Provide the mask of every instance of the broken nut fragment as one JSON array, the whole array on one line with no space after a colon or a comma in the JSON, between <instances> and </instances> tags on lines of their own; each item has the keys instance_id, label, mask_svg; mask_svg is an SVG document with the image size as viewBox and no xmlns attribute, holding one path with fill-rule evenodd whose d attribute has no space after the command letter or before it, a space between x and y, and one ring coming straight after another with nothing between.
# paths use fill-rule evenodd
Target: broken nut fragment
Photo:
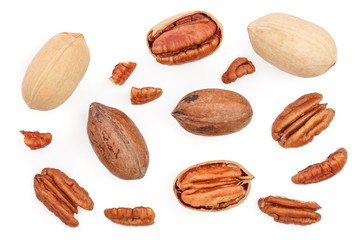
<instances>
[{"instance_id":1,"label":"broken nut fragment","mask_svg":"<svg viewBox=\"0 0 360 240\"><path fill-rule=\"evenodd\" d=\"M136 207L133 209L129 208L125 208L119 207L121 208L115 208L105 209L104 212L105 216L112 221L119 224L130 226L146 226L154 224L155 213L153 212L152 208L148 207Z\"/></svg>"},{"instance_id":2,"label":"broken nut fragment","mask_svg":"<svg viewBox=\"0 0 360 240\"><path fill-rule=\"evenodd\" d=\"M265 198L260 198L258 201L258 205L261 211L273 217L276 222L288 224L309 225L318 222L321 218L321 214L314 212L321 208L316 202L307 202L276 196L269 196Z\"/></svg>"},{"instance_id":3,"label":"broken nut fragment","mask_svg":"<svg viewBox=\"0 0 360 240\"><path fill-rule=\"evenodd\" d=\"M137 105L144 104L152 101L158 98L162 95L163 92L161 88L148 87L140 88L132 87L131 91L131 95L130 99L132 104Z\"/></svg>"},{"instance_id":4,"label":"broken nut fragment","mask_svg":"<svg viewBox=\"0 0 360 240\"><path fill-rule=\"evenodd\" d=\"M32 150L37 150L35 149L43 148L50 144L52 140L52 134L48 133L41 133L37 131L33 131L35 132L21 130L20 132L24 135L24 143Z\"/></svg>"},{"instance_id":5,"label":"broken nut fragment","mask_svg":"<svg viewBox=\"0 0 360 240\"><path fill-rule=\"evenodd\" d=\"M308 184L320 182L332 177L338 173L342 170L347 160L347 152L344 148L340 148L335 152L329 155L325 161L311 165L304 169L300 171L295 175L291 179L293 183L298 184Z\"/></svg>"},{"instance_id":6,"label":"broken nut fragment","mask_svg":"<svg viewBox=\"0 0 360 240\"><path fill-rule=\"evenodd\" d=\"M222 76L222 81L226 84L233 82L238 78L242 77L243 75L250 74L254 72L255 72L255 68L251 61L250 62L247 58L241 57L237 58L231 63L231 64L228 69Z\"/></svg>"},{"instance_id":7,"label":"broken nut fragment","mask_svg":"<svg viewBox=\"0 0 360 240\"><path fill-rule=\"evenodd\" d=\"M112 73L112 75L110 78L111 81L115 84L119 85L123 85L132 73L136 67L138 65L134 62L121 62L116 65Z\"/></svg>"},{"instance_id":8,"label":"broken nut fragment","mask_svg":"<svg viewBox=\"0 0 360 240\"><path fill-rule=\"evenodd\" d=\"M79 223L74 217L74 213L78 213L77 207L79 206L87 210L92 210L94 205L92 200L86 190L79 186L77 182L73 179L69 178L66 174L61 171L57 169L51 168L46 168L42 170L41 174L36 174L34 178L34 187L37 198L52 212L58 217L59 217L62 222L71 227L77 227Z\"/></svg>"}]
</instances>

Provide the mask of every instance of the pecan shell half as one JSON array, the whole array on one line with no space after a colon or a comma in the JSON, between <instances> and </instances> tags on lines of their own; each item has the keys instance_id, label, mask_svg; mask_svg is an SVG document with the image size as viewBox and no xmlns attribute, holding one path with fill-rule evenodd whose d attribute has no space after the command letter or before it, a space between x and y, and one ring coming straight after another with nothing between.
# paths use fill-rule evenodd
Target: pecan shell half
<instances>
[{"instance_id":1,"label":"pecan shell half","mask_svg":"<svg viewBox=\"0 0 360 240\"><path fill-rule=\"evenodd\" d=\"M154 224L154 222L155 214L151 207L136 207L133 209L129 208L125 208L119 207L121 208L115 208L105 209L104 212L105 216L112 221L118 224L126 225L131 226L146 226Z\"/></svg>"},{"instance_id":2,"label":"pecan shell half","mask_svg":"<svg viewBox=\"0 0 360 240\"><path fill-rule=\"evenodd\" d=\"M74 214L78 212L77 207L79 206L87 210L92 210L94 205L92 200L86 190L79 186L77 182L73 179L69 178L66 174L61 171L57 169L51 168L46 168L42 170L41 174L36 174L34 178L34 186L36 197L52 212L58 217L59 217L62 222L71 227L76 227L80 223L74 218Z\"/></svg>"},{"instance_id":3,"label":"pecan shell half","mask_svg":"<svg viewBox=\"0 0 360 240\"><path fill-rule=\"evenodd\" d=\"M252 62L248 60L249 59L243 57L239 57L234 60L229 67L226 72L222 75L222 79L223 83L227 84L233 82L238 78L242 77L243 75L250 74L255 72L255 68Z\"/></svg>"},{"instance_id":4,"label":"pecan shell half","mask_svg":"<svg viewBox=\"0 0 360 240\"><path fill-rule=\"evenodd\" d=\"M291 179L293 183L298 184L308 184L320 182L332 177L338 173L342 170L347 160L347 152L344 148L340 148L335 152L329 155L325 161L311 165L304 169L300 171L295 175Z\"/></svg>"},{"instance_id":5,"label":"pecan shell half","mask_svg":"<svg viewBox=\"0 0 360 240\"><path fill-rule=\"evenodd\" d=\"M273 139L279 142L282 147L287 148L300 147L312 141L315 136L319 134L329 126L335 114L334 110L330 108L326 109L326 104L319 104L322 99L322 95L318 93L311 93L302 96L294 102L288 105L278 117L277 117L272 126L272 135Z\"/></svg>"},{"instance_id":6,"label":"pecan shell half","mask_svg":"<svg viewBox=\"0 0 360 240\"><path fill-rule=\"evenodd\" d=\"M164 20L152 28L147 35L147 44L151 54L155 57L157 62L168 65L178 65L198 60L210 55L216 51L220 45L222 40L222 25L217 19L208 13L201 11L193 11L179 14Z\"/></svg>"},{"instance_id":7,"label":"pecan shell half","mask_svg":"<svg viewBox=\"0 0 360 240\"><path fill-rule=\"evenodd\" d=\"M176 178L174 184L174 193L180 203L184 206L191 209L206 211L222 211L237 206L247 198L250 190L250 181L254 178L246 169L236 162L220 160L218 161L211 161L198 164L190 167L181 172Z\"/></svg>"},{"instance_id":8,"label":"pecan shell half","mask_svg":"<svg viewBox=\"0 0 360 240\"><path fill-rule=\"evenodd\" d=\"M258 205L261 211L273 217L276 222L284 223L288 224L307 225L315 223L321 220L321 215L315 212L321 208L316 202L307 202L276 196L269 196L265 198L260 198L258 201Z\"/></svg>"}]
</instances>

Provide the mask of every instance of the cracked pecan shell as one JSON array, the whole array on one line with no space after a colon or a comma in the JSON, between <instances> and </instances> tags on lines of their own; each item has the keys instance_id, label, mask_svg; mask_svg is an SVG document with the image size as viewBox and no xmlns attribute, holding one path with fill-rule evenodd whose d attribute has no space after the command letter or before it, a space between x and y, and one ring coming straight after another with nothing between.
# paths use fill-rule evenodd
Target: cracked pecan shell
<instances>
[{"instance_id":1,"label":"cracked pecan shell","mask_svg":"<svg viewBox=\"0 0 360 240\"><path fill-rule=\"evenodd\" d=\"M64 223L70 227L74 227L78 226L79 222L75 219L74 214L78 212L77 207L79 206L87 210L92 210L94 205L92 200L86 190L79 186L77 182L73 179L69 178L66 174L61 171L57 169L51 168L46 168L42 170L41 174L36 174L34 178L34 186L36 197L52 212Z\"/></svg>"},{"instance_id":2,"label":"cracked pecan shell","mask_svg":"<svg viewBox=\"0 0 360 240\"><path fill-rule=\"evenodd\" d=\"M155 57L157 62L168 65L178 65L198 60L208 56L215 52L221 44L222 38L222 25L217 19L208 13L201 11L193 11L179 14L164 20L152 28L147 35L147 44L151 54Z\"/></svg>"},{"instance_id":3,"label":"cracked pecan shell","mask_svg":"<svg viewBox=\"0 0 360 240\"><path fill-rule=\"evenodd\" d=\"M115 208L105 209L104 212L105 216L109 219L115 223L130 226L146 226L154 224L155 213L154 212L151 207L136 207L133 209L129 208L125 208L119 207L121 208Z\"/></svg>"},{"instance_id":4,"label":"cracked pecan shell","mask_svg":"<svg viewBox=\"0 0 360 240\"><path fill-rule=\"evenodd\" d=\"M232 208L239 205L241 203L247 198L251 187L250 182L254 177L243 167L236 162L230 161L221 160L217 161L211 161L198 164L190 167L181 172L176 178L174 184L174 193L181 205L194 210L211 211L220 211Z\"/></svg>"},{"instance_id":5,"label":"cracked pecan shell","mask_svg":"<svg viewBox=\"0 0 360 240\"><path fill-rule=\"evenodd\" d=\"M288 105L283 111L275 120L272 126L272 136L274 140L278 141L281 146L285 148L289 148L300 147L312 141L315 136L319 134L329 126L335 114L334 110L330 108L326 108L326 104L319 104L322 99L322 95L318 93L311 93L302 96L294 102Z\"/></svg>"}]
</instances>

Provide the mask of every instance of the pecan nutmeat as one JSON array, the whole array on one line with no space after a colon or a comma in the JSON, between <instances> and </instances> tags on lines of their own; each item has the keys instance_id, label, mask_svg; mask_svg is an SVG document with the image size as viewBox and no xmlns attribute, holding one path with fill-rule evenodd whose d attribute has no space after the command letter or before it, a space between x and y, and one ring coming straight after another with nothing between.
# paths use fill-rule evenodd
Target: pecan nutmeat
<instances>
[{"instance_id":1,"label":"pecan nutmeat","mask_svg":"<svg viewBox=\"0 0 360 240\"><path fill-rule=\"evenodd\" d=\"M130 226L146 226L154 224L155 213L154 212L151 207L136 207L133 209L129 208L125 208L119 207L121 208L115 208L105 209L104 212L105 216L109 219L115 223Z\"/></svg>"},{"instance_id":2,"label":"pecan nutmeat","mask_svg":"<svg viewBox=\"0 0 360 240\"><path fill-rule=\"evenodd\" d=\"M243 57L239 57L234 60L231 64L227 70L222 76L222 81L226 84L233 82L238 78L241 78L243 75L250 74L255 72L255 68L252 62L248 60L249 59Z\"/></svg>"},{"instance_id":3,"label":"pecan nutmeat","mask_svg":"<svg viewBox=\"0 0 360 240\"><path fill-rule=\"evenodd\" d=\"M220 45L222 38L222 25L216 18L205 12L201 11L195 11L178 14L159 23L150 30L147 36L147 41L148 47L151 53L160 64L175 65L182 64L198 60L210 55L217 50Z\"/></svg>"},{"instance_id":4,"label":"pecan nutmeat","mask_svg":"<svg viewBox=\"0 0 360 240\"><path fill-rule=\"evenodd\" d=\"M312 141L315 136L319 134L329 126L335 114L334 110L330 108L326 108L326 104L319 104L322 99L322 95L318 93L311 93L302 96L294 102L288 105L278 117L277 117L272 126L272 136L283 148L291 148L300 147Z\"/></svg>"},{"instance_id":5,"label":"pecan nutmeat","mask_svg":"<svg viewBox=\"0 0 360 240\"><path fill-rule=\"evenodd\" d=\"M304 169L300 171L295 175L291 179L293 183L298 184L308 184L320 182L332 177L338 173L342 170L347 160L347 152L344 148L340 148L335 152L329 155L325 161L311 165Z\"/></svg>"},{"instance_id":6,"label":"pecan nutmeat","mask_svg":"<svg viewBox=\"0 0 360 240\"><path fill-rule=\"evenodd\" d=\"M80 223L75 219L74 214L78 212L77 207L79 206L87 210L92 210L94 205L92 200L86 190L79 186L77 182L73 179L69 178L66 174L61 171L57 169L51 168L46 168L42 170L41 174L36 174L34 178L34 186L36 197L52 212L58 217L59 217L62 222L71 227L76 227Z\"/></svg>"},{"instance_id":7,"label":"pecan nutmeat","mask_svg":"<svg viewBox=\"0 0 360 240\"><path fill-rule=\"evenodd\" d=\"M112 76L110 78L111 81L115 84L119 85L123 85L132 73L136 67L138 65L134 62L121 62L116 65L112 72Z\"/></svg>"},{"instance_id":8,"label":"pecan nutmeat","mask_svg":"<svg viewBox=\"0 0 360 240\"><path fill-rule=\"evenodd\" d=\"M237 206L247 198L250 190L250 181L254 178L246 169L236 162L220 160L218 161L211 161L198 164L188 168L181 172L177 177L174 183L174 193L181 205L194 210L211 211L222 211Z\"/></svg>"},{"instance_id":9,"label":"pecan nutmeat","mask_svg":"<svg viewBox=\"0 0 360 240\"><path fill-rule=\"evenodd\" d=\"M135 105L139 105L147 103L152 101L158 98L162 95L163 92L161 88L148 87L140 88L132 87L131 90L131 94L130 99L132 104Z\"/></svg>"},{"instance_id":10,"label":"pecan nutmeat","mask_svg":"<svg viewBox=\"0 0 360 240\"><path fill-rule=\"evenodd\" d=\"M287 224L308 225L318 222L321 218L321 215L315 211L321 208L316 202L307 202L276 196L269 196L265 198L260 198L258 201L258 205L261 211L273 217L276 222L284 223Z\"/></svg>"},{"instance_id":11,"label":"pecan nutmeat","mask_svg":"<svg viewBox=\"0 0 360 240\"><path fill-rule=\"evenodd\" d=\"M32 150L43 148L50 144L52 140L52 134L50 133L41 133L37 131L31 132L33 131L26 131L22 130L20 131L24 136L24 143Z\"/></svg>"}]
</instances>

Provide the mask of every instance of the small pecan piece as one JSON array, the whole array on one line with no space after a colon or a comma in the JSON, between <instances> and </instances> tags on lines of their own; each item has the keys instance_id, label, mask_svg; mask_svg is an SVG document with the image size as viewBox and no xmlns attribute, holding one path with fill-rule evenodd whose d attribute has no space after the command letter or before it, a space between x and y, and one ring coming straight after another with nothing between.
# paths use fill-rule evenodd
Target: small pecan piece
<instances>
[{"instance_id":1,"label":"small pecan piece","mask_svg":"<svg viewBox=\"0 0 360 240\"><path fill-rule=\"evenodd\" d=\"M131 90L131 95L130 99L132 104L137 105L144 104L152 101L158 98L162 95L163 92L161 88L148 87L140 88L132 87Z\"/></svg>"},{"instance_id":2,"label":"small pecan piece","mask_svg":"<svg viewBox=\"0 0 360 240\"><path fill-rule=\"evenodd\" d=\"M115 84L119 85L123 85L125 82L129 77L136 67L138 65L134 62L122 62L118 64L117 64L114 69L110 78L111 81Z\"/></svg>"},{"instance_id":3,"label":"small pecan piece","mask_svg":"<svg viewBox=\"0 0 360 240\"><path fill-rule=\"evenodd\" d=\"M311 165L304 169L300 171L290 179L296 184L308 184L320 182L330 178L340 172L343 168L347 160L347 152L344 148L340 148L335 152L329 155L325 161Z\"/></svg>"},{"instance_id":4,"label":"small pecan piece","mask_svg":"<svg viewBox=\"0 0 360 240\"><path fill-rule=\"evenodd\" d=\"M316 202L307 202L276 196L267 196L269 197L259 199L258 204L261 211L273 217L276 222L284 223L289 224L289 223L301 225L307 225L312 224L317 222L321 220L321 215L315 212L316 211L321 208Z\"/></svg>"},{"instance_id":5,"label":"small pecan piece","mask_svg":"<svg viewBox=\"0 0 360 240\"><path fill-rule=\"evenodd\" d=\"M151 207L135 207L134 209L128 208L117 208L105 209L104 212L105 216L112 221L119 224L131 226L146 226L154 224L155 213L154 212Z\"/></svg>"},{"instance_id":6,"label":"small pecan piece","mask_svg":"<svg viewBox=\"0 0 360 240\"><path fill-rule=\"evenodd\" d=\"M319 134L329 126L335 114L334 109L327 109L325 104L318 104L322 99L322 95L318 93L311 93L302 96L294 102L288 105L278 117L277 117L272 126L272 136L274 140L278 141L281 146L286 148L299 147L311 142L315 136Z\"/></svg>"},{"instance_id":7,"label":"small pecan piece","mask_svg":"<svg viewBox=\"0 0 360 240\"><path fill-rule=\"evenodd\" d=\"M94 205L92 200L89 196L88 192L78 185L78 183L73 179L69 178L66 174L61 171L57 169L51 168L46 168L42 170L41 174L36 174L34 178L34 187L37 198L52 212L58 217L59 217L62 222L71 227L76 227L79 223L74 217L74 213L78 213L77 207L79 206L87 210L92 210Z\"/></svg>"},{"instance_id":8,"label":"small pecan piece","mask_svg":"<svg viewBox=\"0 0 360 240\"><path fill-rule=\"evenodd\" d=\"M255 72L255 68L251 61L250 62L247 58L241 57L237 58L231 63L231 64L228 69L222 76L222 81L226 84L233 82L238 78L242 77L243 75L250 74L254 72Z\"/></svg>"},{"instance_id":9,"label":"small pecan piece","mask_svg":"<svg viewBox=\"0 0 360 240\"><path fill-rule=\"evenodd\" d=\"M31 150L35 150L41 148L43 148L50 144L52 140L52 135L49 133L41 133L37 131L33 131L35 132L21 130L20 132L24 135L24 142Z\"/></svg>"}]
</instances>

